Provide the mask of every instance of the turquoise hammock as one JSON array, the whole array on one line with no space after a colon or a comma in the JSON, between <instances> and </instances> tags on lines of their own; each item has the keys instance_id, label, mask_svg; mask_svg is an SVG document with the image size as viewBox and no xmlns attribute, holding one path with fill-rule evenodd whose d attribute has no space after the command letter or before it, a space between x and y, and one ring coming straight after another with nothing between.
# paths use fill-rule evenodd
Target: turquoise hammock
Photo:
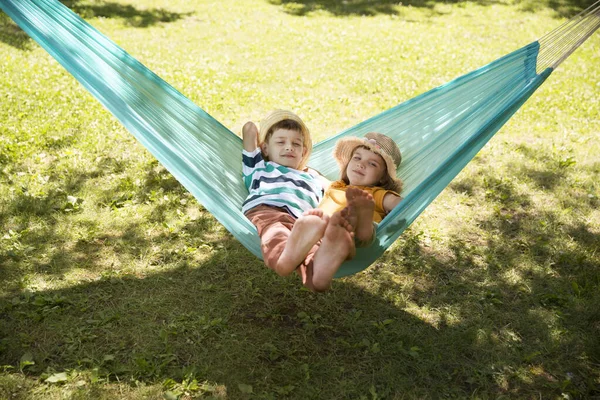
<instances>
[{"instance_id":1,"label":"turquoise hammock","mask_svg":"<svg viewBox=\"0 0 600 400\"><path fill-rule=\"evenodd\" d=\"M261 258L260 241L255 228L241 213L241 205L247 194L241 178L241 139L66 7L56 0L0 0L0 8L56 59L124 125L208 211L212 213L228 231L257 257ZM600 1L591 7L542 38L483 67L418 96L315 145L308 164L332 180L338 178L338 168L331 155L335 141L345 136L361 136L371 131L381 132L395 139L403 153L403 162L397 174L405 181L404 200L379 224L376 242L370 247L359 251L356 258L343 264L335 277L346 276L365 269L380 256L436 197L545 80L555 68L600 26Z\"/></svg>"}]
</instances>

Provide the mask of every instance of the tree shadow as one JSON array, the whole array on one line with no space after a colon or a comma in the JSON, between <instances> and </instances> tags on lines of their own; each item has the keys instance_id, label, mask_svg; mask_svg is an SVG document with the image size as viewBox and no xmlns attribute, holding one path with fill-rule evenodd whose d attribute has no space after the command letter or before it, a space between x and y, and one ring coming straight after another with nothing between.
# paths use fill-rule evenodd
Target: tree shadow
<instances>
[{"instance_id":1,"label":"tree shadow","mask_svg":"<svg viewBox=\"0 0 600 400\"><path fill-rule=\"evenodd\" d=\"M193 13L182 13L172 12L162 8L145 9L137 8L132 5L125 5L108 1L100 0L96 0L92 3L78 0L62 0L61 2L83 18L87 19L92 18L115 18L122 19L126 25L143 28L162 23L174 22L184 17L191 15Z\"/></svg>"},{"instance_id":2,"label":"tree shadow","mask_svg":"<svg viewBox=\"0 0 600 400\"><path fill-rule=\"evenodd\" d=\"M31 38L12 21L4 12L0 10L0 42L7 44L20 50L26 51L31 50L32 46L32 42Z\"/></svg>"},{"instance_id":3,"label":"tree shadow","mask_svg":"<svg viewBox=\"0 0 600 400\"><path fill-rule=\"evenodd\" d=\"M192 13L182 13L172 12L162 8L145 9L137 8L132 5L125 5L113 2L100 0L96 0L92 2L77 0L61 0L62 3L84 19L99 18L105 18L118 19L122 20L125 25L141 28L146 28L157 24L174 22L182 18L192 15ZM31 50L33 42L31 38L12 21L4 12L0 11L0 41L21 50Z\"/></svg>"},{"instance_id":4,"label":"tree shadow","mask_svg":"<svg viewBox=\"0 0 600 400\"><path fill-rule=\"evenodd\" d=\"M125 221L118 236L98 231L92 240L83 239L61 250L49 263L34 268L58 279L73 268L102 271L101 277L88 282L83 280L62 289L25 292L17 288L0 299L0 365L19 366L24 357L36 363L24 368L25 377L41 381L54 372L73 371L98 391L109 390L86 380L90 373L102 382L141 382L148 384L193 379L210 382L233 398L245 398L239 385L252 385L255 395L268 397L275 386L290 398L357 398L373 390L386 399L406 395L413 398L466 397L476 391L491 396L516 396L524 399L538 392L550 398L564 393L583 398L594 395L592 364L600 362L600 346L594 339L600 327L599 267L587 250L600 245L600 236L582 224L562 225L578 244L567 251L555 251L556 242L563 239L536 221L561 224L554 214L541 215L506 184L496 201L505 209L477 222L495 234L481 246L460 237L449 237L451 254L435 253L419 234L408 229L395 248L362 275L371 288L367 291L350 280L337 280L331 293L316 296L302 289L297 278L279 278L229 236L211 238L203 221L191 221L175 233L157 236L162 254L155 264L178 265L167 271L149 272L140 276L102 264L102 248L110 246L124 259L141 258L153 245L135 223ZM31 240L51 246L60 241L60 232L48 231ZM141 186L139 197L156 190L164 180L152 172L148 186ZM201 237L207 257L198 258L179 249L198 245ZM522 263L528 259L538 266L552 265L552 274L541 268L522 268ZM516 268L524 274L519 281L512 281L506 272ZM539 371L532 380L523 374L533 368ZM400 286L400 278L416 281L414 285ZM432 310L432 316L418 314L414 309ZM517 216L513 210L523 205L528 210Z\"/></svg>"},{"instance_id":5,"label":"tree shadow","mask_svg":"<svg viewBox=\"0 0 600 400\"><path fill-rule=\"evenodd\" d=\"M374 397L369 390L384 398L466 398L476 392L491 397L531 398L535 395L551 398L567 394L575 399L597 396L600 322L600 267L595 249L600 248L600 235L581 219L564 219L569 209L590 210L599 206L593 197L582 203L560 186L569 182L570 164L551 149L519 147L526 162L512 164L515 176L502 176L481 163L474 177L453 182L448 188L490 208L473 222L485 235L469 235L468 229L444 238L446 243L438 248L410 227L375 265L355 277L335 281L332 292L319 296L303 290L297 277L279 278L222 229L215 233L216 221L198 206L200 216L171 229L167 225L149 237L147 228L165 225L187 192L154 158L141 166L141 173L126 174L130 160L109 156L97 158L90 169L71 168L50 178L62 188L39 196L22 188L10 201L3 199L0 221L16 216L21 227L2 244L0 283L0 365L23 368L23 380L21 398L28 398L53 372L79 373L85 390L108 391L112 382L155 384L192 379L210 382L233 398L251 397L241 389L251 384L256 397L343 398ZM68 201L67 192L78 196L88 181L105 175L114 177L98 197L102 208L108 208L118 227L103 228L97 217L82 218L75 204ZM555 192L560 205L549 211L535 202L524 188ZM147 206L143 222L116 216L136 203ZM30 275L40 275L60 289L28 291ZM70 136L49 142L43 149L58 151L78 145ZM129 267L142 259L149 259L144 269ZM70 216L70 225L56 225L57 220ZM86 232L75 237L63 227ZM85 277L69 278L78 271L85 271ZM34 231L26 231L31 224L43 227ZM36 363L22 366L23 359ZM9 171L1 179L12 179Z\"/></svg>"},{"instance_id":6,"label":"tree shadow","mask_svg":"<svg viewBox=\"0 0 600 400\"><path fill-rule=\"evenodd\" d=\"M52 188L41 194L33 192L26 185L14 190L10 199L4 199L0 214L0 221L11 221L12 228L3 239L0 258L3 273L0 274L0 286L7 292L18 292L20 287L28 284L30 275L42 274L50 279L60 278L74 269L83 268L92 273L104 270L107 266L103 259L108 254L118 253L125 263L142 257L153 244L146 236L143 225L148 222L163 226L175 204L162 201L166 194L176 197L191 197L184 187L154 159L147 164L144 177L138 186L133 184L130 177L115 180L114 184L103 192L96 204L89 206L99 210L104 209L116 214L120 209L138 204L146 204L150 210L144 222L121 220L118 228L102 231L98 219L79 217L88 206L84 200L77 198L89 180L118 175L128 167L125 162L112 157L105 157L96 160L92 169L84 171L72 169L50 172L49 181L60 181L60 187ZM157 235L154 240L171 241L179 235L195 237L189 245L199 245L205 242L214 219L208 215L203 207L192 200L192 205L196 210L197 216L188 220L175 234L167 229ZM69 221L73 229L85 232L74 241L70 232L64 229L64 221ZM170 262L175 254L161 254L159 262ZM10 173L4 177L9 185L14 186ZM51 148L62 147L53 142ZM222 240L232 241L231 235ZM63 146L73 144L67 140ZM63 221L63 227L56 222Z\"/></svg>"},{"instance_id":7,"label":"tree shadow","mask_svg":"<svg viewBox=\"0 0 600 400\"><path fill-rule=\"evenodd\" d=\"M330 0L266 0L271 4L283 7L286 13L298 16L304 16L316 11L326 11L332 15L340 17L357 16L394 15L400 15L400 6L404 6L433 10L438 3L463 3L465 0L409 0L400 2L393 0L348 0L344 1ZM554 9L557 17L572 17L595 2L591 0L549 0L539 1L521 0L519 3L524 11L536 12L543 8L549 8ZM469 2L480 5L488 6L502 2L495 0L477 0Z\"/></svg>"},{"instance_id":8,"label":"tree shadow","mask_svg":"<svg viewBox=\"0 0 600 400\"><path fill-rule=\"evenodd\" d=\"M414 397L433 397L437 394L466 395L484 384L493 394L502 392L493 382L495 357L506 351L507 343L481 343L477 326L491 317L484 329L492 329L491 324L504 322L503 314L464 321L459 324L444 323L436 327L398 308L380 296L371 294L351 284L337 283L333 293L319 296L291 289L297 283L275 277L257 262L241 263L220 250L199 266L183 265L176 270L144 277L109 275L99 281L62 290L20 294L16 297L0 299L2 320L2 351L0 358L2 365L18 365L23 354L29 353L35 364L26 368L26 374L35 379L51 372L96 370L103 379L152 384L170 379L181 381L189 376L221 385L231 397L243 397L239 384L252 384L257 395L276 384L280 387L293 386L293 398L360 396L372 387L385 397L408 391ZM536 337L548 340L549 330L532 317L525 322L540 331ZM470 358L479 374L473 378L468 371L455 369ZM427 305L431 300L416 294L417 299ZM364 376L367 370L379 371L377 376ZM396 373L396 380L389 381L389 373ZM228 251L238 250L236 245L227 246ZM348 365L357 365L356 370L348 370ZM448 386L440 392L440 383Z\"/></svg>"},{"instance_id":9,"label":"tree shadow","mask_svg":"<svg viewBox=\"0 0 600 400\"><path fill-rule=\"evenodd\" d=\"M595 3L595 0L541 0L543 1L535 0L520 0L520 5L522 10L530 12L537 12L544 8L552 9L556 18L571 18Z\"/></svg>"},{"instance_id":10,"label":"tree shadow","mask_svg":"<svg viewBox=\"0 0 600 400\"><path fill-rule=\"evenodd\" d=\"M212 217L190 220L174 231L165 230L150 240L139 222L122 220L118 232L101 231L96 220L80 220L92 234L62 247L43 263L28 263L33 272L62 283L60 289L28 292L15 285L0 298L0 365L22 368L24 381L11 387L27 399L49 374L68 371L83 382L80 390L107 392L111 382L154 384L194 379L212 383L216 398L222 392L233 398L248 398L248 384L257 397L318 398L358 398L375 394L383 398L465 398L476 392L488 397L557 397L565 393L574 398L596 397L600 344L595 340L600 332L600 268L593 250L600 246L600 235L582 222L564 222L562 208L545 212L511 180L501 178L482 165L480 177L452 184L450 188L475 198L481 195L494 211L475 221L489 236L470 239L468 235L450 235L442 252L426 242L421 233L409 228L389 252L357 278L336 280L332 292L318 296L303 290L297 277L281 278L267 269L228 234L214 236ZM107 192L104 205L119 210L137 202L151 202L150 223L158 225L165 221L172 206L157 201L166 194L183 195L184 189L153 160L133 192L127 177L115 180ZM4 211L22 215L24 220L46 221L45 229L19 239L24 258L28 247L36 246L35 252L46 252L69 239L51 223L59 210L52 211L55 193L33 205L18 196ZM99 159L98 170L68 177L74 194L96 173L117 175L128 167L117 159ZM118 255L123 265L146 256L158 243L160 254L145 272L105 264L105 248ZM69 283L63 278L76 268L94 273L96 278ZM549 172L556 168L555 160L537 149ZM522 178L537 187L536 177L522 167Z\"/></svg>"},{"instance_id":11,"label":"tree shadow","mask_svg":"<svg viewBox=\"0 0 600 400\"><path fill-rule=\"evenodd\" d=\"M255 395L268 397L275 386L290 398L357 398L375 390L383 399L407 395L412 398L463 397L477 391L491 397L512 395L523 398L540 392L550 397L564 393L583 397L598 394L591 385L593 374L584 355L592 362L600 362L600 346L591 339L599 328L598 266L585 260L583 249L559 256L541 252L536 256L557 263L558 277L531 270L525 284L511 282L505 274L507 268L517 268L521 259L519 247L514 245L515 230L505 228L495 215L483 223L498 227L500 236L480 251L464 240L451 237L453 254L447 258L428 251L419 235L409 230L402 238L401 246L364 273L374 286L368 291L347 280L337 280L331 293L316 296L300 288L297 278L282 279L267 269L243 249L241 245L227 237L211 244L210 255L199 262L183 253L160 262L176 262L180 266L167 272L149 273L142 277L108 269L101 279L56 290L16 293L0 298L0 364L18 367L25 354L35 363L23 369L27 377L41 380L54 372L79 371L81 380L91 371L103 382L141 382L148 384L192 379L214 383L217 389L236 399L246 397L239 387L252 384ZM140 253L148 245L131 226L119 251ZM61 261L73 267L80 252L95 260L93 249L101 244L79 244ZM440 310L437 320L406 311L413 309L410 303L429 310ZM576 227L584 238L582 244L600 244L599 235ZM400 288L395 277L402 275L418 281L410 288ZM534 380L522 379L520 369L535 368L541 371ZM540 317L558 311L562 317L552 322ZM524 231L532 242L540 236L541 230ZM573 280L578 282L577 296L572 296ZM191 226L186 228L196 233L204 229Z\"/></svg>"},{"instance_id":12,"label":"tree shadow","mask_svg":"<svg viewBox=\"0 0 600 400\"><path fill-rule=\"evenodd\" d=\"M596 339L600 333L600 267L595 249L600 248L600 235L581 219L570 220L562 217L572 209L587 210L598 208L597 198L580 201L561 187L569 182L570 163L551 149L519 147L527 162L511 164L516 176L503 177L480 162L475 177L452 183L449 188L491 208L473 223L487 234L474 237L465 232L447 236L441 250L427 243L422 234L409 228L379 262L355 278L337 280L331 293L316 296L302 289L297 277L280 278L266 268L227 233L213 231L214 219L205 213L171 230L168 226L149 238L148 226L163 226L187 192L154 158L141 167L141 174L127 174L130 160L108 156L93 158L93 168L51 172L63 191L51 190L42 197L23 189L9 201L3 199L0 222L16 214L23 229L15 229L14 246L0 256L0 321L0 363L18 370L25 358L36 363L23 366L25 377L39 385L53 372L74 371L81 374L86 389L91 385L90 373L107 385L114 381L149 384L190 379L213 382L234 398L244 398L243 385L251 384L258 396L268 398L277 387L276 398L356 398L372 395L371 389L383 398L466 398L477 392L490 397L530 398L539 393L551 399L566 394L576 399L598 396L600 345ZM150 208L143 223L110 215L120 227L102 230L98 217L83 219L66 193L80 194L87 181L106 175L114 178L98 198L102 206L115 212L144 203ZM550 212L538 204L524 188L555 192L560 204ZM62 289L23 291L29 275L41 275ZM41 147L56 151L78 145L75 138L70 135ZM88 232L76 238L55 223L63 216L72 215L70 229ZM154 254L145 271L127 266ZM68 279L70 272L84 270L91 278ZM115 266L105 262L108 253L117 258ZM43 228L26 232L33 223ZM107 390L100 384L89 390ZM48 252L48 258L33 257Z\"/></svg>"},{"instance_id":13,"label":"tree shadow","mask_svg":"<svg viewBox=\"0 0 600 400\"><path fill-rule=\"evenodd\" d=\"M422 0L412 0L400 2L393 0L350 0L346 1L326 0L267 0L270 4L283 6L286 12L293 15L303 16L316 11L325 11L335 16L341 17L354 16L396 15L400 15L399 6L408 6L433 10L438 1ZM479 0L475 3L487 5L498 3L498 1L492 0ZM462 2L461 0L450 0L443 3L457 3Z\"/></svg>"},{"instance_id":14,"label":"tree shadow","mask_svg":"<svg viewBox=\"0 0 600 400\"><path fill-rule=\"evenodd\" d=\"M110 380L153 383L170 379L180 381L190 376L225 387L229 396L237 398L243 395L238 388L240 384L252 384L257 394L268 384L293 387L306 380L306 368L329 362L331 371L317 379L334 379L349 360L375 367L382 359L405 358L408 350L420 343L419 336L429 337L437 333L430 326L357 288L342 283L336 294L320 296L292 289L298 282L276 278L256 260L249 263L227 255L241 250L237 244L226 242L225 247L198 265L185 264L175 270L138 279L132 276L107 276L102 280L66 289L33 294L23 293L14 298L0 298L2 320L0 365L17 365L24 352L31 353L36 364L26 369L31 378L39 377L46 371L82 370L99 367L103 376ZM414 334L404 335L400 343L392 330L382 331L371 323L391 319L401 326L413 326ZM299 391L310 398L326 388L300 384ZM370 378L348 371L344 375L356 376L356 387ZM381 358L380 348L392 351Z\"/></svg>"}]
</instances>

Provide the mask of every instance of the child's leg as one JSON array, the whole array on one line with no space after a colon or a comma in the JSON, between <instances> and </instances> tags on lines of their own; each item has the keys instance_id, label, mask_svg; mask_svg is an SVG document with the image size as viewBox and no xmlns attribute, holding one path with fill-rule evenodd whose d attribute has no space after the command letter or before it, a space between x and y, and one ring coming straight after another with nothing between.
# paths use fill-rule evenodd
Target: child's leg
<instances>
[{"instance_id":1,"label":"child's leg","mask_svg":"<svg viewBox=\"0 0 600 400\"><path fill-rule=\"evenodd\" d=\"M323 214L322 210L314 209L305 212L294 224L288 238L283 251L280 256L275 269L278 274L284 276L291 273L304 261L312 247L322 238L329 221L329 217Z\"/></svg>"},{"instance_id":2,"label":"child's leg","mask_svg":"<svg viewBox=\"0 0 600 400\"><path fill-rule=\"evenodd\" d=\"M348 207L352 210L350 222L355 226L355 237L359 243L370 243L374 234L373 217L375 208L375 204L372 195L360 189L351 187L346 190L346 198L348 203ZM353 216L355 216L356 220L352 220Z\"/></svg>"},{"instance_id":3,"label":"child's leg","mask_svg":"<svg viewBox=\"0 0 600 400\"><path fill-rule=\"evenodd\" d=\"M354 229L348 220L349 216L347 207L345 209L332 215L326 229L320 246L314 256L312 268L312 283L311 287L316 291L324 291L329 289L333 277L341 265L345 260L353 258L356 252L352 233Z\"/></svg>"},{"instance_id":4,"label":"child's leg","mask_svg":"<svg viewBox=\"0 0 600 400\"><path fill-rule=\"evenodd\" d=\"M260 237L262 254L265 265L271 269L276 270L278 262L285 248L294 225L297 219L284 210L279 208L265 205L260 205L248 211L245 215L256 227Z\"/></svg>"}]
</instances>

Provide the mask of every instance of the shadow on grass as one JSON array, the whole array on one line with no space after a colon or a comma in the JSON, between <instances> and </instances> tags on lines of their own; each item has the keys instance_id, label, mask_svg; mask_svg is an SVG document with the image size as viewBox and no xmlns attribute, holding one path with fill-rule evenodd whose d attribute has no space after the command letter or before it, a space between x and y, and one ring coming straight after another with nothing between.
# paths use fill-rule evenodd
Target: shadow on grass
<instances>
[{"instance_id":1,"label":"shadow on grass","mask_svg":"<svg viewBox=\"0 0 600 400\"><path fill-rule=\"evenodd\" d=\"M416 234L408 233L401 250L367 272L376 288L370 292L344 280L335 282L335 290L325 295L313 295L300 289L297 279L279 279L230 238L211 245L217 249L200 263L179 254L177 269L139 277L113 272L96 281L78 284L67 289L18 294L0 299L0 365L18 366L21 359L30 357L36 363L23 369L33 380L55 372L80 371L80 379L92 370L99 381L159 383L171 378L178 383L189 377L218 384L215 391L225 391L233 398L243 397L240 387L251 384L256 395L269 397L284 393L293 398L356 398L373 390L385 399L409 393L409 397L467 396L475 391L492 396L569 393L584 396L597 394L592 387L594 376L583 356L594 362L600 361L600 348L592 339L598 328L598 279L579 251L564 255L559 277L532 272L529 288L508 282L503 272L517 264L510 256L518 257L518 250L509 250L506 239L488 243L489 254L506 253L505 265L478 262L469 245L457 239L452 244L455 253L452 262L425 254ZM397 271L430 274L429 284L406 292L386 276ZM393 296L405 296L404 308L411 310L409 303L441 312L439 322L403 310ZM132 226L122 240L138 248L144 244ZM540 371L533 381L519 379L531 367ZM576 297L572 292L572 279L581 282ZM547 318L557 310L562 316L555 320ZM400 255L404 262L393 260Z\"/></svg>"},{"instance_id":2,"label":"shadow on grass","mask_svg":"<svg viewBox=\"0 0 600 400\"><path fill-rule=\"evenodd\" d=\"M3 272L0 276L0 287L6 291L18 291L20 286L28 284L32 275L41 274L51 279L57 279L77 268L93 271L103 270L106 266L101 259L107 255L116 253L124 260L136 260L146 254L153 245L148 239L144 231L149 224L164 225L171 210L180 205L179 200L174 204L164 202L165 195L186 197L190 195L154 158L147 164L145 176L140 185L135 185L129 176L115 180L113 187L103 192L94 208L110 210L116 214L121 208L138 204L148 204L151 210L144 222L122 221L117 228L107 231L101 231L101 222L92 217L79 218L78 215L89 206L79 197L87 181L104 177L117 176L131 166L125 161L110 157L96 159L90 170L69 169L49 172L49 182L60 182L59 187L49 189L44 194L32 193L26 185L14 191L10 199L5 199L0 212L0 221L10 221L9 233L0 239L0 259L2 259ZM176 235L193 235L196 243L203 243L209 226L215 221L207 215L202 206L197 206L199 215L184 225ZM72 232L65 230L65 225L71 225L71 229L82 232L78 238L73 238ZM173 241L169 234L164 233L155 240ZM1 177L9 186L13 185L10 174ZM170 257L167 251L159 261L167 263ZM72 144L68 140L64 146ZM119 218L109 214L110 218Z\"/></svg>"},{"instance_id":3,"label":"shadow on grass","mask_svg":"<svg viewBox=\"0 0 600 400\"><path fill-rule=\"evenodd\" d=\"M580 224L562 224L554 214L541 214L506 182L490 201L499 204L498 212L479 222L496 235L483 243L450 237L450 255L432 253L416 232L406 231L396 249L362 275L368 291L348 280L337 280L331 293L316 296L301 289L297 278L279 278L229 236L207 241L206 257L165 249L159 262L174 266L170 270L136 276L111 269L105 270L101 278L57 290L22 292L0 298L0 364L19 368L21 360L30 359L36 364L23 366L25 377L42 380L56 372L79 371L78 379L87 382L76 391L109 391L108 382L155 383L193 379L215 383L214 394L225 393L232 398L244 398L250 384L255 396L302 398L356 398L374 393L383 398L469 397L474 391L488 396L555 397L564 393L584 399L598 394L600 346L595 339L600 331L599 269L588 250L600 245L600 236ZM113 246L124 258L139 257L152 246L136 224L123 221L122 234L115 238L98 231L95 242L79 242L48 266L56 276L75 267L99 268L101 246ZM181 229L192 237L200 236L205 229L200 222L192 222ZM183 235L162 237L160 243L177 242L184 247L190 243ZM562 229L572 236L573 246L559 250ZM149 183L138 195L155 191L159 183ZM414 285L400 285L398 277L415 281ZM165 182L152 174L147 182ZM47 232L49 242L57 243L53 232ZM511 270L522 278L512 279Z\"/></svg>"},{"instance_id":4,"label":"shadow on grass","mask_svg":"<svg viewBox=\"0 0 600 400\"><path fill-rule=\"evenodd\" d=\"M0 42L5 43L20 50L31 50L32 42L31 38L12 21L4 12L0 10Z\"/></svg>"},{"instance_id":5,"label":"shadow on grass","mask_svg":"<svg viewBox=\"0 0 600 400\"><path fill-rule=\"evenodd\" d=\"M463 3L465 0L408 0L399 2L395 0L349 0L345 1L331 0L267 0L270 4L283 6L286 12L293 15L303 16L315 11L325 11L335 16L372 16L381 14L390 15L401 15L400 7L408 7L423 8L433 10L438 3ZM572 17L594 3L594 0L545 0L541 1L523 0L518 2L524 11L536 12L543 8L552 8L556 13L557 17ZM489 6L503 2L495 0L477 0L469 2L480 5Z\"/></svg>"},{"instance_id":6,"label":"shadow on grass","mask_svg":"<svg viewBox=\"0 0 600 400\"><path fill-rule=\"evenodd\" d=\"M373 16L381 14L388 15L397 15L401 14L400 7L406 6L429 9L433 10L437 3L461 3L462 0L439 1L435 0L410 0L401 2L394 0L350 0L346 1L328 0L267 0L270 4L283 6L287 13L299 16L303 16L315 11L326 11L333 15L342 17L349 16ZM485 5L491 5L500 2L495 0L477 0L473 3Z\"/></svg>"},{"instance_id":7,"label":"shadow on grass","mask_svg":"<svg viewBox=\"0 0 600 400\"><path fill-rule=\"evenodd\" d=\"M142 278L114 273L94 282L79 284L71 288L35 293L22 293L0 299L0 316L3 322L0 332L0 365L17 365L23 354L30 353L36 363L26 368L30 377L39 377L46 372L100 368L103 379L133 382L159 383L169 378L179 382L190 376L202 381L207 380L227 389L228 395L234 398L243 396L238 385L252 384L255 392L289 390L299 398L314 398L325 392L325 398L334 398L337 389L356 396L374 384L382 390L394 389L385 380L371 377L367 370L380 370L387 375L400 372L409 379L411 366L410 361L422 344L420 337L434 338L437 334L431 326L354 286L341 283L336 291L324 296L313 295L300 289L296 279L281 279L266 269L237 243L226 237L221 243L211 243L217 250L200 263L181 255L176 269ZM392 323L412 330L397 332L387 326ZM133 235L123 239L139 247L141 241ZM340 387L327 388L324 382L334 382L343 379Z\"/></svg>"},{"instance_id":8,"label":"shadow on grass","mask_svg":"<svg viewBox=\"0 0 600 400\"><path fill-rule=\"evenodd\" d=\"M162 8L144 9L139 9L132 5L126 5L118 3L100 0L92 2L73 0L62 0L61 2L73 11L85 19L94 18L118 18L123 20L128 25L136 27L146 27L161 23L174 22L184 17L191 15L190 13L178 13L168 11Z\"/></svg>"},{"instance_id":9,"label":"shadow on grass","mask_svg":"<svg viewBox=\"0 0 600 400\"><path fill-rule=\"evenodd\" d=\"M63 0L62 3L84 19L101 18L122 19L126 25L140 28L144 28L161 23L167 23L174 22L192 14L190 13L180 13L172 12L162 8L146 9L136 8L135 6L100 0L96 0L92 2L75 0ZM31 50L32 39L13 22L4 12L0 11L0 41L16 48L23 50Z\"/></svg>"},{"instance_id":10,"label":"shadow on grass","mask_svg":"<svg viewBox=\"0 0 600 400\"><path fill-rule=\"evenodd\" d=\"M248 384L256 397L273 398L440 398L466 398L477 392L484 397L553 398L568 395L575 399L598 396L600 352L600 271L595 250L600 246L600 235L580 220L564 220L566 209L575 207L559 184L567 179L543 178L523 164L518 177L539 190L553 188L564 203L555 210L546 211L518 189L523 182L497 176L482 164L480 177L451 184L449 188L490 205L493 211L476 222L488 234L484 237L450 236L442 251L427 245L419 232L409 229L378 263L354 278L335 281L332 292L318 296L302 290L297 277L279 278L227 234L211 236L212 217L190 220L174 232L165 231L150 241L144 229L165 222L175 205L158 201L168 194L177 199L185 193L182 187L152 160L137 187L127 177L111 180L112 188L103 194L104 205L118 210L136 203L150 203L149 226L125 219L119 222L119 232L101 231L99 221L72 218L73 228L83 225L90 235L75 240L56 228L56 218L78 212L65 209L66 193L52 192L43 197L28 196L25 192L2 206L0 221L18 214L23 227L38 223L43 229L14 238L13 254L3 253L1 280L5 293L0 299L0 366L9 372L23 369L23 374L2 375L3 380L27 378L12 386L0 386L0 397L31 398L50 374L69 371L66 386L94 397L117 382L171 385L192 379L214 383L213 395L225 393L232 398L250 397ZM88 172L72 171L62 178L69 193L78 194L87 180L102 174L118 176L129 167L126 161L105 158ZM107 248L125 264L144 257L157 246L161 249L147 272L127 273L128 268L109 267L103 258ZM16 283L31 273L43 275L62 289L25 292ZM538 149L534 152L548 174L568 178L568 167L558 168L553 156ZM94 272L94 278L66 282L64 276L76 269ZM27 261L30 253L53 253L45 263ZM592 198L578 205L586 210L599 207Z\"/></svg>"}]
</instances>

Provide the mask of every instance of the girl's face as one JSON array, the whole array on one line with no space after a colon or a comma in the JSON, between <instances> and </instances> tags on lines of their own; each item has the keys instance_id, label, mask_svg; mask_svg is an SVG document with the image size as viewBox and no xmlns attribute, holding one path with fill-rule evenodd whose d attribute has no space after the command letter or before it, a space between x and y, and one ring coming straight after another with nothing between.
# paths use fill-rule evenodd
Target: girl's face
<instances>
[{"instance_id":1,"label":"girl's face","mask_svg":"<svg viewBox=\"0 0 600 400\"><path fill-rule=\"evenodd\" d=\"M304 146L302 133L295 130L280 129L276 129L266 143L263 143L262 150L265 156L271 161L289 168L298 169L299 166L306 152L306 148Z\"/></svg>"},{"instance_id":2,"label":"girl's face","mask_svg":"<svg viewBox=\"0 0 600 400\"><path fill-rule=\"evenodd\" d=\"M387 166L384 160L380 155L362 147L358 147L354 151L345 171L350 185L357 186L378 186L387 171Z\"/></svg>"}]
</instances>

